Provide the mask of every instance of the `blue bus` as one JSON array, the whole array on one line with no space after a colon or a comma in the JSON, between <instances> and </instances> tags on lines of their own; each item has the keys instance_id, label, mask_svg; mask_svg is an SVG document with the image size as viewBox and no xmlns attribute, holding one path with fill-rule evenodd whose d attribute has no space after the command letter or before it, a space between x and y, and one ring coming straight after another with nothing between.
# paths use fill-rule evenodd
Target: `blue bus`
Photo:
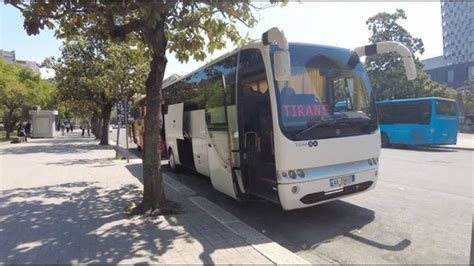
<instances>
[{"instance_id":1,"label":"blue bus","mask_svg":"<svg viewBox=\"0 0 474 266\"><path fill-rule=\"evenodd\" d=\"M393 144L400 145L439 145L456 144L458 128L458 119L456 103L454 100L434 97L429 97L425 98L418 98L380 101L376 102L381 134L382 147L387 147Z\"/></svg>"}]
</instances>

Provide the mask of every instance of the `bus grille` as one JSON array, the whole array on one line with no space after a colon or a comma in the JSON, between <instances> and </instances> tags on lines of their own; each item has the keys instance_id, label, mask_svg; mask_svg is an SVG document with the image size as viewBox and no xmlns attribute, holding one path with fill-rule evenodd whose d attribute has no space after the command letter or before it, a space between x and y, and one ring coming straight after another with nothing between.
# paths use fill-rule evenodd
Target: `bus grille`
<instances>
[{"instance_id":1,"label":"bus grille","mask_svg":"<svg viewBox=\"0 0 474 266\"><path fill-rule=\"evenodd\" d=\"M372 181L368 181L361 183L352 185L344 187L341 191L336 192L329 194L324 193L326 192L319 192L305 195L305 196L300 199L301 202L305 204L311 204L316 203L322 201L328 200L347 195L363 191L369 188L373 183Z\"/></svg>"}]
</instances>

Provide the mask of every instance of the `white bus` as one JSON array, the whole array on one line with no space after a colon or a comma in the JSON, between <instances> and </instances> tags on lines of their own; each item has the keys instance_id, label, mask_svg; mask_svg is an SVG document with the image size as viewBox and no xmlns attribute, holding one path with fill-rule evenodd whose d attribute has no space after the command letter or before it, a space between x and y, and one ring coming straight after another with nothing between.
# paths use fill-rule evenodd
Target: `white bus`
<instances>
[{"instance_id":1,"label":"white bus","mask_svg":"<svg viewBox=\"0 0 474 266\"><path fill-rule=\"evenodd\" d=\"M165 80L163 89L164 107L164 133L170 168L175 170L183 166L209 177L214 188L238 200L243 200L255 196L278 203L285 210L307 207L366 191L375 186L378 174L378 158L380 154L380 134L371 85L359 57L386 52L398 52L402 57L409 79L414 79L416 72L411 55L407 48L395 42L386 42L357 48L353 51L336 47L297 43L288 44L284 35L275 27L263 34L261 41L253 41L213 61L190 74Z\"/></svg>"}]
</instances>

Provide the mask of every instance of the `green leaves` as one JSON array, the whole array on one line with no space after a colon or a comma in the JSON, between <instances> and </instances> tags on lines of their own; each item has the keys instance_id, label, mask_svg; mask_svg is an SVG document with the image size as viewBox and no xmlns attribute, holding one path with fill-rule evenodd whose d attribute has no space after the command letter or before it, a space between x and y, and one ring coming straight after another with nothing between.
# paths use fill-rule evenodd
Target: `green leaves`
<instances>
[{"instance_id":1,"label":"green leaves","mask_svg":"<svg viewBox=\"0 0 474 266\"><path fill-rule=\"evenodd\" d=\"M64 43L62 49L62 55L58 60L50 59L44 63L51 66L57 71L55 79L58 85L58 96L60 101L70 103L73 108L68 108L71 113L80 115L85 112L92 113L98 110L103 106L109 104L114 104L120 99L124 99L132 96L136 93L143 93L146 76L148 72L148 58L144 57L145 48L138 38L130 36L127 42L116 43L110 40L102 41L94 41L93 33L83 31L83 35L74 37Z\"/></svg>"},{"instance_id":2,"label":"green leaves","mask_svg":"<svg viewBox=\"0 0 474 266\"><path fill-rule=\"evenodd\" d=\"M399 9L392 13L381 12L369 18L366 22L368 29L373 33L369 39L370 43L375 43L383 41L394 41L399 42L408 47L413 54L418 72L418 77L413 81L408 81L405 76L403 65L398 55L390 53L372 56L367 58L365 64L377 100L410 98L430 96L434 96L454 98L453 90L447 87L430 80L426 74L422 70L423 66L417 55L424 52L423 40L413 37L404 27L399 24L399 21L407 18L404 10Z\"/></svg>"},{"instance_id":3,"label":"green leaves","mask_svg":"<svg viewBox=\"0 0 474 266\"><path fill-rule=\"evenodd\" d=\"M55 87L46 81L41 80L39 76L35 74L29 69L16 66L16 65L7 63L0 59L0 108L4 114L8 115L7 120L13 125L18 119L28 120L28 110L34 107L39 106L43 108L50 108L53 100L55 91ZM12 128L8 128L10 131Z\"/></svg>"}]
</instances>

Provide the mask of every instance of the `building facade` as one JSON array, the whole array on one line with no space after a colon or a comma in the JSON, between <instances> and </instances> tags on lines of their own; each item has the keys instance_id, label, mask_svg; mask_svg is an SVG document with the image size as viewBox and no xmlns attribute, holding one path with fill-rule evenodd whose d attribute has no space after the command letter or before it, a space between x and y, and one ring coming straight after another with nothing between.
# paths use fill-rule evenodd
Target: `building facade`
<instances>
[{"instance_id":1,"label":"building facade","mask_svg":"<svg viewBox=\"0 0 474 266\"><path fill-rule=\"evenodd\" d=\"M14 63L16 60L15 51L8 51L0 50L0 57L4 60L9 63Z\"/></svg>"},{"instance_id":2,"label":"building facade","mask_svg":"<svg viewBox=\"0 0 474 266\"><path fill-rule=\"evenodd\" d=\"M41 75L40 67L39 66L35 61L21 60L17 60L16 58L15 51L10 51L0 50L0 58L6 61L7 63L14 64L21 67L25 67L30 69L36 74Z\"/></svg>"},{"instance_id":3,"label":"building facade","mask_svg":"<svg viewBox=\"0 0 474 266\"><path fill-rule=\"evenodd\" d=\"M443 41L443 52L445 61L448 65L453 64L461 64L474 61L474 1L470 1L466 0L464 1L442 0L441 2Z\"/></svg>"},{"instance_id":4,"label":"building facade","mask_svg":"<svg viewBox=\"0 0 474 266\"><path fill-rule=\"evenodd\" d=\"M430 79L437 82L459 90L469 90L474 91L474 61L466 62L455 64L447 64L445 61L443 56L427 59L422 61L425 65L423 70L428 73Z\"/></svg>"},{"instance_id":5,"label":"building facade","mask_svg":"<svg viewBox=\"0 0 474 266\"><path fill-rule=\"evenodd\" d=\"M443 30L443 55L421 61L425 64L423 70L427 72L431 79L437 82L456 89L460 91L467 90L474 91L474 1L470 0L459 1L447 0L441 0L442 32Z\"/></svg>"}]
</instances>

